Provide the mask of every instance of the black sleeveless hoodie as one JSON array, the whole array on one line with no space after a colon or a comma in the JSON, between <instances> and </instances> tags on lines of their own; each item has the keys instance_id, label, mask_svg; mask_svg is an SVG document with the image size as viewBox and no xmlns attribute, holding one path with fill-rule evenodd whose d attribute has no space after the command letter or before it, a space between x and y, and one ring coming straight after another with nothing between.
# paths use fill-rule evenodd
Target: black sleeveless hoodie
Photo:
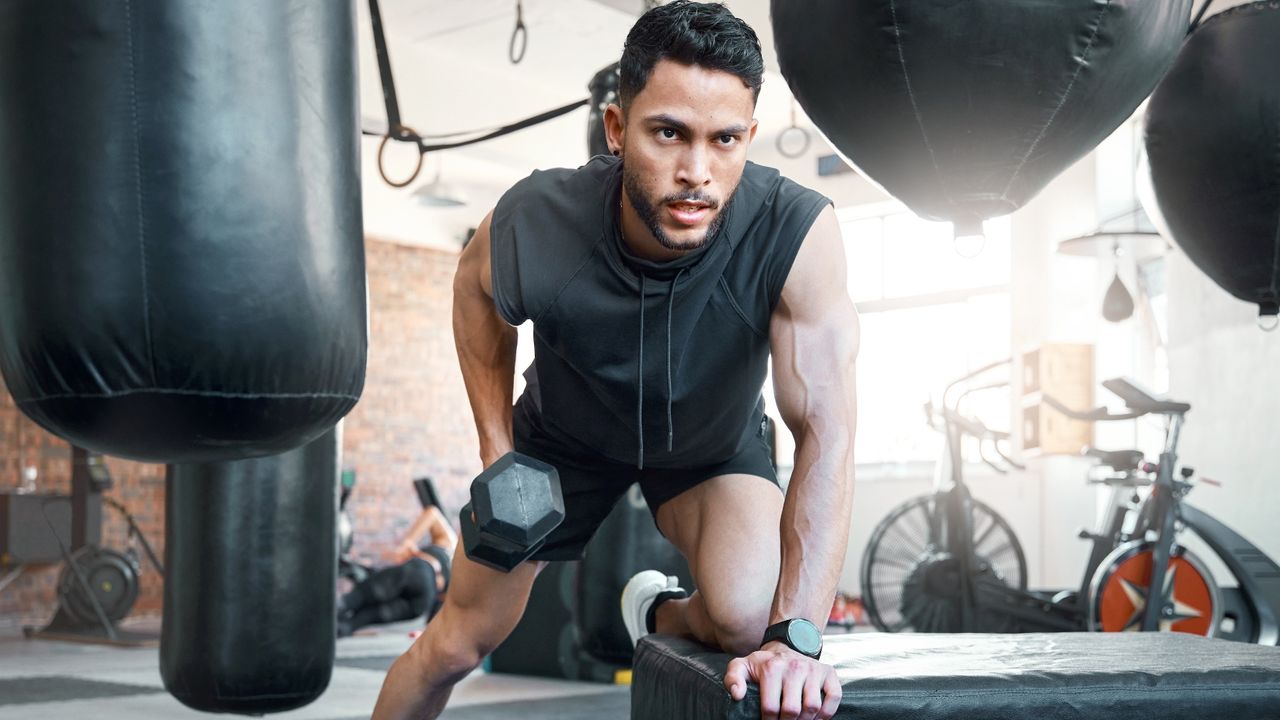
<instances>
[{"instance_id":1,"label":"black sleeveless hoodie","mask_svg":"<svg viewBox=\"0 0 1280 720\"><path fill-rule=\"evenodd\" d=\"M494 209L490 230L493 297L500 315L513 326L532 319L536 357L526 374L528 384L514 410L571 454L659 468L699 467L729 460L760 434L764 411L761 391L768 365L770 319L799 246L828 199L783 177L774 169L748 163L718 232L699 249L669 262L648 262L629 253L617 227L622 163L614 157L598 156L577 170L536 171L506 193Z\"/></svg>"}]
</instances>

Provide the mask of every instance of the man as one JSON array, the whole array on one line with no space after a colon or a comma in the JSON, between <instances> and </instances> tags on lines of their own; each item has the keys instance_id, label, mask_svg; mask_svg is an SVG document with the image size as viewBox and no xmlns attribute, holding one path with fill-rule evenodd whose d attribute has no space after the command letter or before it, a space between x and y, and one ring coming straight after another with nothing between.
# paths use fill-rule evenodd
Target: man
<instances>
[{"instance_id":1,"label":"man","mask_svg":"<svg viewBox=\"0 0 1280 720\"><path fill-rule=\"evenodd\" d=\"M688 597L660 575L641 573L624 592L624 615L633 638L648 631L689 636L737 655L727 668L726 687L736 700L744 697L748 681L759 683L764 717L831 718L842 693L833 669L812 658L831 605L846 546L852 492L856 316L845 286L845 262L838 225L826 199L746 160L763 68L756 34L721 6L680 1L646 12L628 35L621 63L620 102L604 115L611 157L597 157L580 169L536 173L510 190L485 220L460 259L455 281L454 337L486 466L513 449L556 465L564 488L566 518L532 560L505 574L456 555L452 588L437 621L389 671L374 718L433 717L442 710L452 687L504 639L521 617L534 578L547 561L575 559L615 501L634 482L639 482L660 531L686 556L699 591ZM760 391L771 356L778 409L797 441L794 471L785 499L770 465ZM535 358L527 389L512 409L516 323L534 322Z\"/></svg>"}]
</instances>

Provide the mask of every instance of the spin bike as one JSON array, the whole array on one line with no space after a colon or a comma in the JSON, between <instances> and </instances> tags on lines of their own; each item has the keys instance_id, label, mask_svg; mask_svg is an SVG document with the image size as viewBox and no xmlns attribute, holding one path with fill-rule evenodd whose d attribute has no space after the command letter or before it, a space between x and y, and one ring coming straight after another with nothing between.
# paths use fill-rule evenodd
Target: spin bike
<instances>
[{"instance_id":1,"label":"spin bike","mask_svg":"<svg viewBox=\"0 0 1280 720\"><path fill-rule=\"evenodd\" d=\"M1175 475L1177 442L1189 404L1160 400L1123 378L1102 383L1125 402L1129 412L1113 414L1102 408L1080 413L1047 396L1044 403L1071 417L1092 422L1126 420L1157 413L1167 419L1166 445L1157 463L1144 462L1140 451L1085 451L1100 461L1089 480L1111 488L1111 506L1096 531L1079 534L1094 545L1078 591L1037 592L1026 589L1025 555L1007 522L988 506L970 496L961 469L960 443L965 436L977 438L983 461L1003 473L1015 466L998 447L1008 436L959 413L960 401L971 392L1007 384L1002 382L967 388L953 403L948 400L950 390L1002 365L1006 361L984 367L946 387L940 412L927 405L931 423L945 432L945 451L934 494L913 498L893 510L874 530L863 559L861 576L864 600L872 623L882 631L959 632L1010 632L1172 630L1266 644L1280 642L1280 567L1252 544L1209 515L1183 502L1194 472L1185 466ZM1237 588L1220 588L1200 560L1175 540L1187 528L1203 539L1237 579ZM994 463L985 453L992 447L1005 464ZM1145 500L1138 499L1137 488L1151 487Z\"/></svg>"},{"instance_id":2,"label":"spin bike","mask_svg":"<svg viewBox=\"0 0 1280 720\"><path fill-rule=\"evenodd\" d=\"M1067 416L1083 420L1104 421L1154 414L1166 417L1166 436L1163 450L1156 463L1142 462L1139 469L1152 486L1149 494L1137 508L1133 530L1119 536L1120 543L1102 560L1088 588L1088 629L1104 631L1177 631L1267 645L1280 645L1280 567L1265 553L1222 522L1183 500L1193 487L1194 468L1177 465L1177 447L1189 404L1157 398L1131 381L1119 378L1103 381L1103 386L1123 400L1130 413L1111 415L1104 407L1085 412L1073 411L1051 397L1044 401ZM1222 561L1236 582L1236 586L1220 586L1201 560L1177 541L1179 535L1190 530Z\"/></svg>"}]
</instances>

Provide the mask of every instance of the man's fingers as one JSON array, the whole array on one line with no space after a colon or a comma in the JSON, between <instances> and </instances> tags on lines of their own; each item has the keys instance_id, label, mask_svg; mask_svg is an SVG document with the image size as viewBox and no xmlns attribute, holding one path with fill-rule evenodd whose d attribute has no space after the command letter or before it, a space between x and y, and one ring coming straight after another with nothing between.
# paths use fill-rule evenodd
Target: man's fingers
<instances>
[{"instance_id":1,"label":"man's fingers","mask_svg":"<svg viewBox=\"0 0 1280 720\"><path fill-rule=\"evenodd\" d=\"M781 705L779 711L779 720L797 720L803 717L803 695L807 672L807 667L804 661L792 659L783 666L782 677Z\"/></svg>"},{"instance_id":2,"label":"man's fingers","mask_svg":"<svg viewBox=\"0 0 1280 720\"><path fill-rule=\"evenodd\" d=\"M758 667L761 716L762 720L779 720L783 717L780 713L784 684L786 663L775 657L763 663L763 667Z\"/></svg>"},{"instance_id":3,"label":"man's fingers","mask_svg":"<svg viewBox=\"0 0 1280 720\"><path fill-rule=\"evenodd\" d=\"M835 670L829 666L798 657L764 653L757 653L747 658L736 658L731 660L726 671L724 684L735 702L745 698L748 681L754 680L758 683L760 700L761 720L831 720L839 710L843 691Z\"/></svg>"},{"instance_id":4,"label":"man's fingers","mask_svg":"<svg viewBox=\"0 0 1280 720\"><path fill-rule=\"evenodd\" d=\"M837 674L833 668L828 668L826 678L822 688L824 697L821 711L819 716L820 720L829 720L838 712L843 696L843 690Z\"/></svg>"},{"instance_id":5,"label":"man's fingers","mask_svg":"<svg viewBox=\"0 0 1280 720\"><path fill-rule=\"evenodd\" d=\"M802 698L802 711L801 716L802 720L815 720L820 717L823 707L824 674L812 674L805 680ZM823 669L819 667L819 672Z\"/></svg>"},{"instance_id":6,"label":"man's fingers","mask_svg":"<svg viewBox=\"0 0 1280 720\"><path fill-rule=\"evenodd\" d=\"M735 658L729 662L724 681L726 688L735 702L742 700L746 693L746 686L748 678L748 666L745 658Z\"/></svg>"}]
</instances>

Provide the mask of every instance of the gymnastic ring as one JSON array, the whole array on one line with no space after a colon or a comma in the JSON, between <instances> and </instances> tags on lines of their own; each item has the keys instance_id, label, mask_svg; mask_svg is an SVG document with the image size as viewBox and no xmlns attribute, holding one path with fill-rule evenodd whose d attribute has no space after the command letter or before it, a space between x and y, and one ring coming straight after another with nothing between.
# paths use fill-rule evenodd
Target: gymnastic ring
<instances>
[{"instance_id":1,"label":"gymnastic ring","mask_svg":"<svg viewBox=\"0 0 1280 720\"><path fill-rule=\"evenodd\" d=\"M384 151L388 144L393 138L389 130L388 135L384 135L380 143L377 155L377 166L379 174L384 181L389 185L396 188L402 188L413 182L419 174L423 165L425 152L421 151L421 144L420 140L416 142L419 148L418 160L413 172L407 179L398 182L390 179L385 172L384 163ZM416 132L410 137L417 138ZM407 127L403 129L413 133Z\"/></svg>"},{"instance_id":2,"label":"gymnastic ring","mask_svg":"<svg viewBox=\"0 0 1280 720\"><path fill-rule=\"evenodd\" d=\"M775 145L778 152L783 156L792 159L802 157L809 149L811 142L811 137L809 131L804 128L793 125L780 132L775 141ZM799 150L793 153L789 152L784 149L784 138L794 131L799 132L803 140Z\"/></svg>"}]
</instances>

